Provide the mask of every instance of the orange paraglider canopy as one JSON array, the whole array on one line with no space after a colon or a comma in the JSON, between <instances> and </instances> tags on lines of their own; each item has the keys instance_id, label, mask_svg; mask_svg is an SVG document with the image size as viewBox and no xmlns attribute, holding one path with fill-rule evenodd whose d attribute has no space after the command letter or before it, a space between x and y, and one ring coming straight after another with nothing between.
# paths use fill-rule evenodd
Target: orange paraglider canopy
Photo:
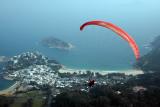
<instances>
[{"instance_id":1,"label":"orange paraglider canopy","mask_svg":"<svg viewBox=\"0 0 160 107\"><path fill-rule=\"evenodd\" d=\"M80 28L80 30L83 30L84 27L90 25L96 25L101 26L107 28L111 30L117 34L124 39L124 40L128 42L132 49L136 58L136 60L138 60L140 56L140 54L138 46L134 40L129 34L119 27L111 23L102 21L99 21L95 20L97 21L90 21L83 24Z\"/></svg>"}]
</instances>

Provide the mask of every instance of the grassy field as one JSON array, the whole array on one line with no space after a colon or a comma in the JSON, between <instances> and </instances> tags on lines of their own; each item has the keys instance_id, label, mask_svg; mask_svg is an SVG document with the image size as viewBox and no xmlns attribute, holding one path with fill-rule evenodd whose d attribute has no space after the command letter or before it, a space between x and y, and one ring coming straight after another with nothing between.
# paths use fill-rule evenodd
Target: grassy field
<instances>
[{"instance_id":1,"label":"grassy field","mask_svg":"<svg viewBox=\"0 0 160 107\"><path fill-rule=\"evenodd\" d=\"M45 95L46 94L40 91L28 91L30 92L22 93L17 94L13 104L11 104L11 107L23 107L28 105L29 100L31 100L31 103L32 107L43 107L45 99L44 100Z\"/></svg>"}]
</instances>

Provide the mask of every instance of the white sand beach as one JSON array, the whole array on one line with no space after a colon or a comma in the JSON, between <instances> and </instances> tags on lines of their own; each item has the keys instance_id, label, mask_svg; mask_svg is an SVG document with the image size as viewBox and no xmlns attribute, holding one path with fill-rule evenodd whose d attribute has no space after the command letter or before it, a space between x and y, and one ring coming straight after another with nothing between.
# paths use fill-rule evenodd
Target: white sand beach
<instances>
[{"instance_id":1,"label":"white sand beach","mask_svg":"<svg viewBox=\"0 0 160 107\"><path fill-rule=\"evenodd\" d=\"M117 71L119 70L95 70L89 69L91 70L88 69L75 69L64 67L58 71L61 73L75 73L73 72L80 73L86 73L87 70L92 71L90 72L95 72L96 73L97 72L103 75L110 73L125 73L127 75L134 75L143 74L143 71L141 70L136 69L122 70Z\"/></svg>"}]
</instances>

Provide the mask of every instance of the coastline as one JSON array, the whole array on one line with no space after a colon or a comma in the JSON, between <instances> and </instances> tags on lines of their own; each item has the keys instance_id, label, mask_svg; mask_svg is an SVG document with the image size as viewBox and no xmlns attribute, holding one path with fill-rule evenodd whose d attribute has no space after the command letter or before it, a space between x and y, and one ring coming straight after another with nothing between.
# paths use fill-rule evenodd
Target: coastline
<instances>
[{"instance_id":1,"label":"coastline","mask_svg":"<svg viewBox=\"0 0 160 107\"><path fill-rule=\"evenodd\" d=\"M16 89L20 84L20 82L15 82L13 85L6 89L0 91L0 95L9 96L13 94L16 90Z\"/></svg>"},{"instance_id":2,"label":"coastline","mask_svg":"<svg viewBox=\"0 0 160 107\"><path fill-rule=\"evenodd\" d=\"M10 77L6 76L3 76L4 79L7 80L13 81L14 79Z\"/></svg>"},{"instance_id":3,"label":"coastline","mask_svg":"<svg viewBox=\"0 0 160 107\"><path fill-rule=\"evenodd\" d=\"M64 50L69 50L75 47L75 46L70 43L68 43L68 47L55 46L49 46L49 48L52 48Z\"/></svg>"},{"instance_id":4,"label":"coastline","mask_svg":"<svg viewBox=\"0 0 160 107\"><path fill-rule=\"evenodd\" d=\"M86 73L86 71L90 71L94 73L98 72L99 73L102 75L105 75L111 73L124 73L126 75L131 75L136 76L134 75L144 74L144 72L142 70L136 69L120 70L99 70L85 69L77 69L73 68L75 69L71 68L64 67L58 71L61 73L71 73L71 74L75 72L77 73L81 72L82 73Z\"/></svg>"},{"instance_id":5,"label":"coastline","mask_svg":"<svg viewBox=\"0 0 160 107\"><path fill-rule=\"evenodd\" d=\"M145 73L141 70L135 69L121 70L100 70L86 69L82 69L68 68L64 66L63 67L63 68L58 71L61 73L70 73L72 74L76 72L76 73L80 73L82 74L87 72L85 71L90 71L94 73L98 73L97 72L101 74L101 75L105 75L111 73L124 73L126 75L131 75L135 76L136 75L143 74ZM13 85L6 89L2 90L0 90L0 95L8 96L12 95L16 92L16 88L20 86L20 82L18 81L16 81ZM12 79L10 78L4 77L5 79L10 80Z\"/></svg>"}]
</instances>

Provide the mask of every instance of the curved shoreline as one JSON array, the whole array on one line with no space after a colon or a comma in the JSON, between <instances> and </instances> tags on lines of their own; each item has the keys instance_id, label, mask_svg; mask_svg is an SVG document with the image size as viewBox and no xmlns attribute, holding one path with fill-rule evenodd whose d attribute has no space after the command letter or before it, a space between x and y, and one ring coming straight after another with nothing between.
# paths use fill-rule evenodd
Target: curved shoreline
<instances>
[{"instance_id":1,"label":"curved shoreline","mask_svg":"<svg viewBox=\"0 0 160 107\"><path fill-rule=\"evenodd\" d=\"M85 69L78 69L68 68L64 66L63 67L63 68L58 71L61 73L75 73L73 72L80 73L78 72L82 73L86 73L86 71L90 71L94 73L98 72L99 73L102 75L105 75L111 73L124 73L126 75L134 75L132 76L136 75L143 74L145 73L141 70L135 69L121 70L99 70ZM6 89L0 90L0 95L8 96L12 95L16 92L16 88L19 87L20 83L21 82L16 81L13 85Z\"/></svg>"},{"instance_id":2,"label":"curved shoreline","mask_svg":"<svg viewBox=\"0 0 160 107\"><path fill-rule=\"evenodd\" d=\"M8 96L13 94L16 90L16 89L20 84L20 82L17 82L13 84L13 85L6 89L0 91L0 95Z\"/></svg>"},{"instance_id":3,"label":"curved shoreline","mask_svg":"<svg viewBox=\"0 0 160 107\"><path fill-rule=\"evenodd\" d=\"M79 71L82 73L86 73L86 71L90 71L96 73L97 72L101 74L101 75L105 75L109 73L124 73L126 75L135 75L144 74L144 72L142 70L136 69L120 70L99 70L85 69L77 69L64 67L58 71L61 73L75 73L73 72L79 73Z\"/></svg>"},{"instance_id":4,"label":"curved shoreline","mask_svg":"<svg viewBox=\"0 0 160 107\"><path fill-rule=\"evenodd\" d=\"M70 47L66 47L56 46L49 46L47 47L52 48L64 50L69 50L75 47L75 46L70 43L68 43L68 46Z\"/></svg>"}]
</instances>

